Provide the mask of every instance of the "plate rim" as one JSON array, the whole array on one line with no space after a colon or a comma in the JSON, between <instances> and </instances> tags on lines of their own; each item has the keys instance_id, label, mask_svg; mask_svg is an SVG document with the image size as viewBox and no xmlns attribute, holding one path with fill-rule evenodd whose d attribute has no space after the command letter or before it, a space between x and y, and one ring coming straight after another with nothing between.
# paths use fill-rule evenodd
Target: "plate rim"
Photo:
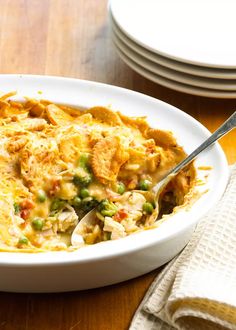
<instances>
[{"instance_id":1,"label":"plate rim","mask_svg":"<svg viewBox=\"0 0 236 330\"><path fill-rule=\"evenodd\" d=\"M199 61L195 61L190 59L184 58L166 53L166 52L158 50L150 46L139 40L133 36L122 27L115 16L113 8L113 3L118 0L109 0L109 9L111 12L116 22L119 27L123 32L125 34L132 40L136 43L140 45L140 46L149 50L154 53L158 54L164 57L184 63L200 66L211 68L228 69L236 69L236 64L234 65L225 65L218 63L219 64L214 63L210 63Z\"/></svg>"},{"instance_id":2,"label":"plate rim","mask_svg":"<svg viewBox=\"0 0 236 330\"><path fill-rule=\"evenodd\" d=\"M179 92L197 96L213 98L228 99L236 99L236 92L230 92L232 91L226 92L213 90L185 84L175 81L165 77L159 76L150 71L136 63L125 54L117 47L116 48L117 52L126 64L139 74L144 77L158 84L168 88Z\"/></svg>"},{"instance_id":3,"label":"plate rim","mask_svg":"<svg viewBox=\"0 0 236 330\"><path fill-rule=\"evenodd\" d=\"M234 84L229 85L229 80L224 79L223 82L219 82L209 81L209 85L207 86L208 82L203 82L206 86L201 85L201 79L211 80L210 79L214 80L214 78L200 77L189 74L185 72L178 72L177 70L168 68L154 62L148 59L136 52L123 42L115 32L112 32L112 37L116 45L129 57L136 63L154 74L159 75L165 78L190 86L219 91L223 91L236 92L236 78ZM156 64L159 67L160 71L155 67ZM187 80L181 77L186 76ZM168 77L168 70L170 74ZM213 84L215 86L209 86ZM192 81L187 81L189 79ZM219 85L219 87L216 86Z\"/></svg>"},{"instance_id":4,"label":"plate rim","mask_svg":"<svg viewBox=\"0 0 236 330\"><path fill-rule=\"evenodd\" d=\"M200 66L182 62L169 58L163 56L159 54L156 54L136 43L123 33L117 25L112 16L112 14L109 10L109 16L111 28L113 29L116 34L122 41L126 46L130 48L135 52L145 58L164 67L172 69L176 71L181 72L200 77L206 78L230 80L236 80L236 68L234 74L228 75L231 71L227 69L217 68L202 67ZM230 71L228 72L220 73L219 70ZM219 73L215 72L213 70L217 70ZM203 72L207 72L208 76Z\"/></svg>"}]
</instances>

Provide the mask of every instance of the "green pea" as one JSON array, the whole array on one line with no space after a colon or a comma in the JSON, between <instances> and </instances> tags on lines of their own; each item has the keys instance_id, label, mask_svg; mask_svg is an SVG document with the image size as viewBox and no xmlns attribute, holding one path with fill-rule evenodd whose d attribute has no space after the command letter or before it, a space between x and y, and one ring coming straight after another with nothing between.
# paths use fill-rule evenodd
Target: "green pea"
<instances>
[{"instance_id":1,"label":"green pea","mask_svg":"<svg viewBox=\"0 0 236 330\"><path fill-rule=\"evenodd\" d=\"M40 189L38 192L37 199L40 203L41 203L45 202L47 197L45 192L43 192L45 191Z\"/></svg>"},{"instance_id":2,"label":"green pea","mask_svg":"<svg viewBox=\"0 0 236 330\"><path fill-rule=\"evenodd\" d=\"M109 204L109 203L108 199L103 199L100 203L98 207L99 211L100 211L106 208Z\"/></svg>"},{"instance_id":3,"label":"green pea","mask_svg":"<svg viewBox=\"0 0 236 330\"><path fill-rule=\"evenodd\" d=\"M18 244L23 245L27 245L28 243L28 238L24 236L23 236L19 238L18 243Z\"/></svg>"},{"instance_id":4,"label":"green pea","mask_svg":"<svg viewBox=\"0 0 236 330\"><path fill-rule=\"evenodd\" d=\"M81 198L77 196L73 198L75 199L72 200L72 205L76 207L79 207L81 204Z\"/></svg>"},{"instance_id":5,"label":"green pea","mask_svg":"<svg viewBox=\"0 0 236 330\"><path fill-rule=\"evenodd\" d=\"M79 193L81 198L84 198L82 199L89 197L90 195L89 190L85 188L81 188L80 192Z\"/></svg>"},{"instance_id":6,"label":"green pea","mask_svg":"<svg viewBox=\"0 0 236 330\"><path fill-rule=\"evenodd\" d=\"M148 214L152 214L152 213L154 209L153 205L149 202L146 202L144 203L142 208L144 213Z\"/></svg>"},{"instance_id":7,"label":"green pea","mask_svg":"<svg viewBox=\"0 0 236 330\"><path fill-rule=\"evenodd\" d=\"M87 169L88 165L89 165L89 161L90 155L87 153L83 153L80 155L79 162L79 166L85 169Z\"/></svg>"},{"instance_id":8,"label":"green pea","mask_svg":"<svg viewBox=\"0 0 236 330\"><path fill-rule=\"evenodd\" d=\"M54 199L51 204L50 209L50 211L57 211L63 208L65 204L65 201L58 199Z\"/></svg>"},{"instance_id":9,"label":"green pea","mask_svg":"<svg viewBox=\"0 0 236 330\"><path fill-rule=\"evenodd\" d=\"M16 201L13 206L14 206L14 212L15 214L19 214L20 211L20 207L18 203L17 205Z\"/></svg>"},{"instance_id":10,"label":"green pea","mask_svg":"<svg viewBox=\"0 0 236 330\"><path fill-rule=\"evenodd\" d=\"M139 189L145 191L149 190L151 183L150 181L146 179L142 179L141 181L140 179L139 185Z\"/></svg>"},{"instance_id":11,"label":"green pea","mask_svg":"<svg viewBox=\"0 0 236 330\"><path fill-rule=\"evenodd\" d=\"M118 209L111 209L109 210L102 210L101 213L103 216L107 216L111 217L116 214L117 210Z\"/></svg>"},{"instance_id":12,"label":"green pea","mask_svg":"<svg viewBox=\"0 0 236 330\"><path fill-rule=\"evenodd\" d=\"M94 199L91 197L86 197L88 198L84 198L82 201L81 205L81 209L86 212L88 212L94 208L98 205L98 201Z\"/></svg>"},{"instance_id":13,"label":"green pea","mask_svg":"<svg viewBox=\"0 0 236 330\"><path fill-rule=\"evenodd\" d=\"M44 221L40 218L35 218L32 222L32 224L31 222L33 228L36 230L41 231L44 225Z\"/></svg>"},{"instance_id":14,"label":"green pea","mask_svg":"<svg viewBox=\"0 0 236 330\"><path fill-rule=\"evenodd\" d=\"M110 217L117 213L117 208L111 201L110 203L108 199L104 199L104 201L103 199L99 205L99 209L100 213L104 216L110 216Z\"/></svg>"},{"instance_id":15,"label":"green pea","mask_svg":"<svg viewBox=\"0 0 236 330\"><path fill-rule=\"evenodd\" d=\"M119 182L118 184L117 182L117 193L121 195L125 192L126 188L123 182Z\"/></svg>"},{"instance_id":16,"label":"green pea","mask_svg":"<svg viewBox=\"0 0 236 330\"><path fill-rule=\"evenodd\" d=\"M89 173L84 173L86 174L82 175L75 174L73 178L73 183L77 186L88 186L92 181L92 175Z\"/></svg>"}]
</instances>

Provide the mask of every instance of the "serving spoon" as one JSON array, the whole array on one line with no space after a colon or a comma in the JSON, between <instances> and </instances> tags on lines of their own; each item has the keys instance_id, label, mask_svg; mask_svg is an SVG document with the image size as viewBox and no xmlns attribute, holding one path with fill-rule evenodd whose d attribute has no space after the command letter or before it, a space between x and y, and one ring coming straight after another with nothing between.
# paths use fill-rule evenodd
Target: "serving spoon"
<instances>
[{"instance_id":1,"label":"serving spoon","mask_svg":"<svg viewBox=\"0 0 236 330\"><path fill-rule=\"evenodd\" d=\"M215 142L234 128L236 127L236 110L217 130L198 147L190 154L176 166L166 173L164 177L152 188L153 192L157 195L157 198L159 196L159 192L163 190L163 187L165 187L171 179L172 179L186 166L196 158L199 154L210 146Z\"/></svg>"},{"instance_id":2,"label":"serving spoon","mask_svg":"<svg viewBox=\"0 0 236 330\"><path fill-rule=\"evenodd\" d=\"M202 151L206 149L223 136L236 127L236 110L217 130L188 156L176 166L166 173L164 177L151 189L154 194L155 198L154 200L157 206L151 216L151 222L156 220L159 211L158 207L158 203L160 194L166 186L180 171L197 157ZM92 225L95 223L95 219L96 207L86 214L79 222L72 233L71 240L72 245L78 244L78 235L81 230L83 230L84 225ZM151 193L148 191L143 191L143 195Z\"/></svg>"}]
</instances>

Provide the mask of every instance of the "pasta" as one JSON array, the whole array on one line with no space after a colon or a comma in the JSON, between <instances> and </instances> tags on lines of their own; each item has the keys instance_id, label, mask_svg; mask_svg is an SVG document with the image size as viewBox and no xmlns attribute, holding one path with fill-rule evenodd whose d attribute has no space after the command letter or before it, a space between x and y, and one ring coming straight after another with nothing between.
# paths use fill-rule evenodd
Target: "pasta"
<instances>
[{"instance_id":1,"label":"pasta","mask_svg":"<svg viewBox=\"0 0 236 330\"><path fill-rule=\"evenodd\" d=\"M12 100L13 92L0 97L0 238L0 250L31 252L44 251L73 250L86 245L121 238L139 231L154 228L163 219L163 215L173 212L177 206L184 203L194 183L195 171L192 163L173 179L161 194L158 206L154 201L154 196L151 189L165 173L185 157L185 152L177 143L172 133L149 127L144 117L129 117L105 107L95 107L82 111L43 100L27 99L23 103ZM81 220L87 212L94 209L92 219L85 221Z\"/></svg>"}]
</instances>

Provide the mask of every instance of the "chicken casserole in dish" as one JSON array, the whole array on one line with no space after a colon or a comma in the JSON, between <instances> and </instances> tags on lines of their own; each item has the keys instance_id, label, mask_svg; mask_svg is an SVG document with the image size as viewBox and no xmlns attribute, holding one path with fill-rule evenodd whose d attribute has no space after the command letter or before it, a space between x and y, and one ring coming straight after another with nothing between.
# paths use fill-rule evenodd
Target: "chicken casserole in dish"
<instances>
[{"instance_id":1,"label":"chicken casserole in dish","mask_svg":"<svg viewBox=\"0 0 236 330\"><path fill-rule=\"evenodd\" d=\"M11 99L13 92L0 97L0 116L1 156L0 169L1 173L0 190L0 247L1 251L21 251L29 252L61 250L73 250L83 246L109 240L115 240L140 231L157 227L167 214L174 212L177 207L186 203L190 198L195 181L195 170L192 164L187 167L172 180L161 194L158 205L156 205L151 189L166 173L186 156L182 147L178 145L171 132L151 128L144 117L129 117L105 107L94 107L83 111L43 100L27 99L23 102L18 102ZM88 222L80 221L87 212L95 208L93 220Z\"/></svg>"}]
</instances>

